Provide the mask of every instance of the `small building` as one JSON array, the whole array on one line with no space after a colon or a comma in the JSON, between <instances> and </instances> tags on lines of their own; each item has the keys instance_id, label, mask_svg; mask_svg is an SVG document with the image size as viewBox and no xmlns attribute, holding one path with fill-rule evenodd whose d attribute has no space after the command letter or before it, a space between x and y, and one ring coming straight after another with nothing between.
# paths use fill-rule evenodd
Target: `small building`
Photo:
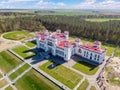
<instances>
[{"instance_id":1,"label":"small building","mask_svg":"<svg viewBox=\"0 0 120 90\"><path fill-rule=\"evenodd\" d=\"M94 62L100 64L102 63L105 58L106 53L106 49L101 49L101 42L99 41L95 41L93 46L86 44L84 45L81 41L80 39L76 39L74 42L70 42L68 39L69 37L69 33L68 31L64 31L64 33L61 33L61 30L56 30L56 32L52 33L47 30L45 30L41 32L37 32L36 35L37 48L39 48L43 49L46 53L48 52L52 54L53 56L57 56L61 57L66 61L70 60L71 56L76 55L77 55L86 59L92 62Z\"/></svg>"}]
</instances>

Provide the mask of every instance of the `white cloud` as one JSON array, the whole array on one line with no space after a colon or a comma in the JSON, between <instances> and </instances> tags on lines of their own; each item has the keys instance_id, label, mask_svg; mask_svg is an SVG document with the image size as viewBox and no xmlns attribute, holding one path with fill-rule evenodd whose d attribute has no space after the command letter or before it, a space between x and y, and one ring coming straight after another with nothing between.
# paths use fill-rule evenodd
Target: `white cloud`
<instances>
[{"instance_id":1,"label":"white cloud","mask_svg":"<svg viewBox=\"0 0 120 90\"><path fill-rule=\"evenodd\" d=\"M39 8L45 8L46 9L53 8L53 9L65 7L67 5L62 2L56 2L58 3L52 2L47 2L43 0L40 0L37 4Z\"/></svg>"},{"instance_id":2,"label":"white cloud","mask_svg":"<svg viewBox=\"0 0 120 90\"><path fill-rule=\"evenodd\" d=\"M86 0L83 2L76 4L69 4L61 2L56 2L41 0L4 0L0 1L0 8L6 8L10 7L13 8L11 7L18 8L24 8L39 9L120 9L120 1L110 0L105 0L100 2L96 2L99 0ZM30 5L28 5L27 2L32 2L28 4ZM20 5L19 3L20 1ZM34 1L34 5L33 3Z\"/></svg>"},{"instance_id":3,"label":"white cloud","mask_svg":"<svg viewBox=\"0 0 120 90\"><path fill-rule=\"evenodd\" d=\"M32 1L36 1L34 0L8 0L8 2L23 2Z\"/></svg>"},{"instance_id":4,"label":"white cloud","mask_svg":"<svg viewBox=\"0 0 120 90\"><path fill-rule=\"evenodd\" d=\"M96 0L85 0L87 1L77 4L73 5L72 7L75 9L115 9L120 8L120 1L109 0L105 0L101 2L96 2Z\"/></svg>"}]
</instances>

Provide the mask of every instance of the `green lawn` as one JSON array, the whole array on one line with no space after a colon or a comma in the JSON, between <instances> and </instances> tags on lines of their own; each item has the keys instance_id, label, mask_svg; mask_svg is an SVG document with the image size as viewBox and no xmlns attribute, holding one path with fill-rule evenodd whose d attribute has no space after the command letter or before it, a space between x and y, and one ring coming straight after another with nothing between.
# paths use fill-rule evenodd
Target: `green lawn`
<instances>
[{"instance_id":1,"label":"green lawn","mask_svg":"<svg viewBox=\"0 0 120 90\"><path fill-rule=\"evenodd\" d=\"M120 18L93 18L89 19L85 19L86 21L95 22L104 22L112 20L120 20Z\"/></svg>"},{"instance_id":2,"label":"green lawn","mask_svg":"<svg viewBox=\"0 0 120 90\"><path fill-rule=\"evenodd\" d=\"M90 90L95 90L97 89L93 86L91 86Z\"/></svg>"},{"instance_id":3,"label":"green lawn","mask_svg":"<svg viewBox=\"0 0 120 90\"><path fill-rule=\"evenodd\" d=\"M54 84L49 80L44 77L40 74L34 70L33 69L28 72L21 78L15 83L15 87L16 86L18 90L60 90L60 88Z\"/></svg>"},{"instance_id":4,"label":"green lawn","mask_svg":"<svg viewBox=\"0 0 120 90\"><path fill-rule=\"evenodd\" d=\"M120 48L116 51L115 56L120 57Z\"/></svg>"},{"instance_id":5,"label":"green lawn","mask_svg":"<svg viewBox=\"0 0 120 90\"><path fill-rule=\"evenodd\" d=\"M3 77L0 73L0 78L2 78Z\"/></svg>"},{"instance_id":6,"label":"green lawn","mask_svg":"<svg viewBox=\"0 0 120 90\"><path fill-rule=\"evenodd\" d=\"M97 71L99 68L100 67L97 67L91 64L81 61L77 62L73 67L75 69L79 70L79 71L89 75L94 75Z\"/></svg>"},{"instance_id":7,"label":"green lawn","mask_svg":"<svg viewBox=\"0 0 120 90\"><path fill-rule=\"evenodd\" d=\"M28 48L24 46L19 46L21 47L13 48L14 53L15 52L25 59L29 58L35 55L35 53L33 52Z\"/></svg>"},{"instance_id":8,"label":"green lawn","mask_svg":"<svg viewBox=\"0 0 120 90\"><path fill-rule=\"evenodd\" d=\"M3 51L1 52L0 53L0 69L5 73L9 72L10 71L20 64L22 61L20 60L12 54L7 51Z\"/></svg>"},{"instance_id":9,"label":"green lawn","mask_svg":"<svg viewBox=\"0 0 120 90\"><path fill-rule=\"evenodd\" d=\"M6 80L4 79L0 81L0 88L1 88L8 84Z\"/></svg>"},{"instance_id":10,"label":"green lawn","mask_svg":"<svg viewBox=\"0 0 120 90\"><path fill-rule=\"evenodd\" d=\"M12 31L14 32L9 32L3 35L4 38L12 40L20 40L26 38L33 36L32 35L25 31Z\"/></svg>"},{"instance_id":11,"label":"green lawn","mask_svg":"<svg viewBox=\"0 0 120 90\"><path fill-rule=\"evenodd\" d=\"M10 86L9 86L4 90L12 90L14 89Z\"/></svg>"},{"instance_id":12,"label":"green lawn","mask_svg":"<svg viewBox=\"0 0 120 90\"><path fill-rule=\"evenodd\" d=\"M18 77L16 76L19 76L21 74L30 67L28 64L26 64L21 67L16 71L9 76L10 79L13 80L16 78Z\"/></svg>"},{"instance_id":13,"label":"green lawn","mask_svg":"<svg viewBox=\"0 0 120 90\"><path fill-rule=\"evenodd\" d=\"M103 43L102 43L101 47L102 49L107 48L107 52L106 55L108 56L115 50L116 46L111 44ZM91 40L80 38L83 43L83 44L88 43L91 45L93 45L93 40ZM73 36L72 36L68 38L70 39L68 40L73 41L77 38L79 37ZM119 53L120 54L120 50L118 54L115 54L116 57Z\"/></svg>"},{"instance_id":14,"label":"green lawn","mask_svg":"<svg viewBox=\"0 0 120 90\"><path fill-rule=\"evenodd\" d=\"M52 69L47 68L53 63L49 61L49 62L46 63L39 67L41 69L56 79L70 88L73 89L78 83L82 78L83 77L79 74L61 65L58 66Z\"/></svg>"},{"instance_id":15,"label":"green lawn","mask_svg":"<svg viewBox=\"0 0 120 90\"><path fill-rule=\"evenodd\" d=\"M36 43L32 41L28 42L27 41L26 45L32 48L36 46Z\"/></svg>"},{"instance_id":16,"label":"green lawn","mask_svg":"<svg viewBox=\"0 0 120 90\"><path fill-rule=\"evenodd\" d=\"M78 88L77 90L86 90L89 84L88 80L84 80Z\"/></svg>"}]
</instances>

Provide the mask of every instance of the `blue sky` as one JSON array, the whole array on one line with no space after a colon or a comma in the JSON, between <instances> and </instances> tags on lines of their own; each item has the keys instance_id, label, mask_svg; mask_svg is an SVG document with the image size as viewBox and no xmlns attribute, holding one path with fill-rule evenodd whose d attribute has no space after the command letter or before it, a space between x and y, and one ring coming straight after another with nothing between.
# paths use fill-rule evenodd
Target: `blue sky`
<instances>
[{"instance_id":1,"label":"blue sky","mask_svg":"<svg viewBox=\"0 0 120 90\"><path fill-rule=\"evenodd\" d=\"M0 0L0 9L120 9L120 0Z\"/></svg>"}]
</instances>

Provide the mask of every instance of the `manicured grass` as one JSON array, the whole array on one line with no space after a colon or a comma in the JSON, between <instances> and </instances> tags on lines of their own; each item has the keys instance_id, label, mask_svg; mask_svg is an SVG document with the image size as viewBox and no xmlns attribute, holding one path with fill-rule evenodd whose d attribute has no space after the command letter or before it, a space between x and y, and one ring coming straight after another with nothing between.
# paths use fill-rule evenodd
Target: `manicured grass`
<instances>
[{"instance_id":1,"label":"manicured grass","mask_svg":"<svg viewBox=\"0 0 120 90\"><path fill-rule=\"evenodd\" d=\"M108 56L115 50L116 46L111 44L103 43L102 43L101 47L102 49L107 48L107 52L106 55ZM83 44L88 43L90 44L88 45L93 45L94 40L93 42L93 40L89 40L81 38L80 38L83 43ZM73 41L77 38L79 37L72 36L68 38L70 39L68 40ZM116 54L114 55L116 56L120 53Z\"/></svg>"},{"instance_id":2,"label":"manicured grass","mask_svg":"<svg viewBox=\"0 0 120 90\"><path fill-rule=\"evenodd\" d=\"M10 86L9 86L4 90L12 90L14 89Z\"/></svg>"},{"instance_id":3,"label":"manicured grass","mask_svg":"<svg viewBox=\"0 0 120 90\"><path fill-rule=\"evenodd\" d=\"M95 90L97 89L93 86L91 86L90 90Z\"/></svg>"},{"instance_id":4,"label":"manicured grass","mask_svg":"<svg viewBox=\"0 0 120 90\"><path fill-rule=\"evenodd\" d=\"M35 53L33 52L28 48L24 46L19 46L21 47L13 48L14 53L15 52L25 59L29 58L35 55Z\"/></svg>"},{"instance_id":5,"label":"manicured grass","mask_svg":"<svg viewBox=\"0 0 120 90\"><path fill-rule=\"evenodd\" d=\"M88 80L84 80L80 86L79 86L77 90L86 90L89 84Z\"/></svg>"},{"instance_id":6,"label":"manicured grass","mask_svg":"<svg viewBox=\"0 0 120 90\"><path fill-rule=\"evenodd\" d=\"M120 57L120 48L116 51L115 55L116 57Z\"/></svg>"},{"instance_id":7,"label":"manicured grass","mask_svg":"<svg viewBox=\"0 0 120 90\"><path fill-rule=\"evenodd\" d=\"M27 42L26 45L32 48L36 46L35 42L31 41L29 42Z\"/></svg>"},{"instance_id":8,"label":"manicured grass","mask_svg":"<svg viewBox=\"0 0 120 90\"><path fill-rule=\"evenodd\" d=\"M0 88L1 88L8 84L6 80L4 79L0 81Z\"/></svg>"},{"instance_id":9,"label":"manicured grass","mask_svg":"<svg viewBox=\"0 0 120 90\"><path fill-rule=\"evenodd\" d=\"M89 75L94 75L97 71L99 68L99 67L93 65L82 61L80 61L78 62L72 67L80 71L81 72L82 72Z\"/></svg>"},{"instance_id":10,"label":"manicured grass","mask_svg":"<svg viewBox=\"0 0 120 90\"><path fill-rule=\"evenodd\" d=\"M0 53L0 69L5 73L9 72L10 71L21 63L23 61L20 60L12 54L7 51L3 51L1 52Z\"/></svg>"},{"instance_id":11,"label":"manicured grass","mask_svg":"<svg viewBox=\"0 0 120 90\"><path fill-rule=\"evenodd\" d=\"M33 36L32 35L25 31L12 31L14 32L9 32L3 35L4 38L12 40L19 40L29 37Z\"/></svg>"},{"instance_id":12,"label":"manicured grass","mask_svg":"<svg viewBox=\"0 0 120 90\"><path fill-rule=\"evenodd\" d=\"M0 78L2 78L3 77L0 73Z\"/></svg>"},{"instance_id":13,"label":"manicured grass","mask_svg":"<svg viewBox=\"0 0 120 90\"><path fill-rule=\"evenodd\" d=\"M95 22L104 22L112 20L120 20L120 18L93 18L89 19L85 19L86 21Z\"/></svg>"},{"instance_id":14,"label":"manicured grass","mask_svg":"<svg viewBox=\"0 0 120 90\"><path fill-rule=\"evenodd\" d=\"M10 79L13 80L16 78L26 70L30 67L28 64L26 64L21 67L16 71L9 76Z\"/></svg>"},{"instance_id":15,"label":"manicured grass","mask_svg":"<svg viewBox=\"0 0 120 90\"><path fill-rule=\"evenodd\" d=\"M41 69L56 79L70 88L73 89L78 83L82 78L82 75L79 74L61 65L57 66L56 67L52 69L48 68L48 67L53 63L49 61L49 62L46 63L39 67Z\"/></svg>"},{"instance_id":16,"label":"manicured grass","mask_svg":"<svg viewBox=\"0 0 120 90\"><path fill-rule=\"evenodd\" d=\"M15 83L15 87L16 86L18 90L60 90L60 88L54 84L49 80L44 77L39 73L32 69L33 70L31 70L27 73Z\"/></svg>"}]
</instances>

